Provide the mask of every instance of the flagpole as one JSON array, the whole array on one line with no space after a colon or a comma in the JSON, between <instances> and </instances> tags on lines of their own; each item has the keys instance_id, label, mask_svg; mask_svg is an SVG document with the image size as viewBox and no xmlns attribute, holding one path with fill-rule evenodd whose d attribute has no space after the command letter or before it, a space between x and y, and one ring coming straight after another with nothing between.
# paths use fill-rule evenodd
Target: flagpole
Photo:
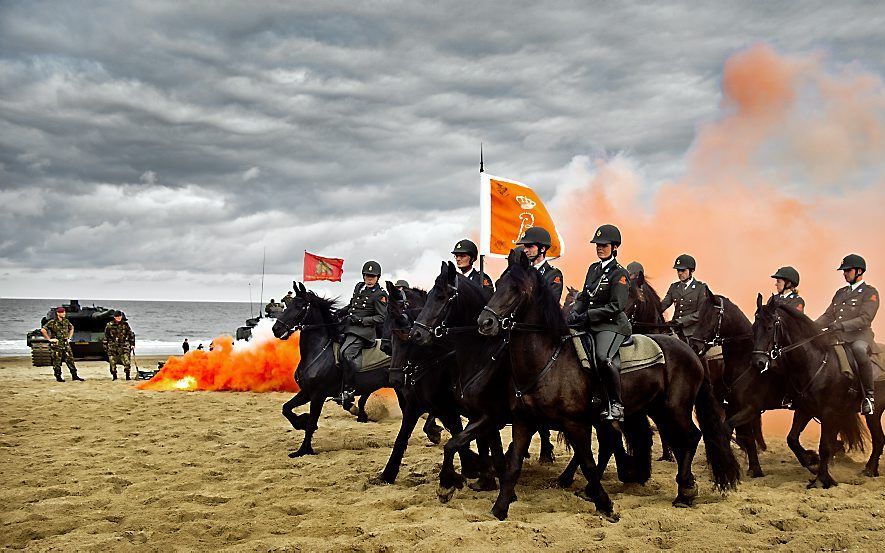
<instances>
[{"instance_id":1,"label":"flagpole","mask_svg":"<svg viewBox=\"0 0 885 553\"><path fill-rule=\"evenodd\" d=\"M479 263L480 281L484 280L485 276L484 269L484 254L480 254L479 259ZM481 175L484 171L483 146L483 144L481 141L480 150L480 162L479 171ZM481 221L482 219L482 206L481 208Z\"/></svg>"}]
</instances>

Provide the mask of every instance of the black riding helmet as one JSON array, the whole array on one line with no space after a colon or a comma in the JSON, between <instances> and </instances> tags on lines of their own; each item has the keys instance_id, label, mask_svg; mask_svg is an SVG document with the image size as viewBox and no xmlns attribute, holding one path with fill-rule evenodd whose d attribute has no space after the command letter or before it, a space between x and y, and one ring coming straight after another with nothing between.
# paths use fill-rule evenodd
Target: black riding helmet
<instances>
[{"instance_id":1,"label":"black riding helmet","mask_svg":"<svg viewBox=\"0 0 885 553\"><path fill-rule=\"evenodd\" d=\"M866 272L866 263L863 257L859 255L855 254L850 254L845 256L838 270L842 271L852 269L860 269Z\"/></svg>"},{"instance_id":2,"label":"black riding helmet","mask_svg":"<svg viewBox=\"0 0 885 553\"><path fill-rule=\"evenodd\" d=\"M551 247L552 241L550 233L545 229L541 227L530 227L525 232L522 238L516 244L527 245L536 244L547 248Z\"/></svg>"},{"instance_id":3,"label":"black riding helmet","mask_svg":"<svg viewBox=\"0 0 885 553\"><path fill-rule=\"evenodd\" d=\"M630 275L639 274L644 274L644 267L638 262L634 261L629 263L626 267L627 270Z\"/></svg>"},{"instance_id":4,"label":"black riding helmet","mask_svg":"<svg viewBox=\"0 0 885 553\"><path fill-rule=\"evenodd\" d=\"M616 226L609 224L604 224L599 227L595 233L593 239L591 239L591 243L598 244L611 244L619 247L621 243L621 234L619 230Z\"/></svg>"},{"instance_id":5,"label":"black riding helmet","mask_svg":"<svg viewBox=\"0 0 885 553\"><path fill-rule=\"evenodd\" d=\"M376 276L380 277L382 273L381 272L381 267L379 263L375 261L367 261L362 268L362 274L365 275Z\"/></svg>"},{"instance_id":6,"label":"black riding helmet","mask_svg":"<svg viewBox=\"0 0 885 553\"><path fill-rule=\"evenodd\" d=\"M691 255L683 254L676 258L673 269L682 270L687 269L693 271L696 269L696 261Z\"/></svg>"},{"instance_id":7,"label":"black riding helmet","mask_svg":"<svg viewBox=\"0 0 885 553\"><path fill-rule=\"evenodd\" d=\"M798 271L794 268L790 266L786 266L778 269L770 278L779 278L786 281L790 282L796 288L799 284L799 279L800 279Z\"/></svg>"},{"instance_id":8,"label":"black riding helmet","mask_svg":"<svg viewBox=\"0 0 885 553\"><path fill-rule=\"evenodd\" d=\"M462 239L456 243L451 253L454 254L465 254L469 255L474 262L478 257L478 248L476 244L472 241L468 239Z\"/></svg>"}]
</instances>

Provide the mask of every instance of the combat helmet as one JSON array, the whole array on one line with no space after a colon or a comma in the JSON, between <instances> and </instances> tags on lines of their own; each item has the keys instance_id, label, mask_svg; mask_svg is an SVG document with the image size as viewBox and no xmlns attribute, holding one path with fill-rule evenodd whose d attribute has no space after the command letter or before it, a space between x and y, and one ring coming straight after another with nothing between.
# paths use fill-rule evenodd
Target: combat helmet
<instances>
[{"instance_id":1,"label":"combat helmet","mask_svg":"<svg viewBox=\"0 0 885 553\"><path fill-rule=\"evenodd\" d=\"M619 230L616 226L609 224L603 224L597 229L591 242L595 244L611 244L619 247L621 243L621 234Z\"/></svg>"},{"instance_id":2,"label":"combat helmet","mask_svg":"<svg viewBox=\"0 0 885 553\"><path fill-rule=\"evenodd\" d=\"M462 239L456 243L451 253L454 254L466 254L470 256L474 260L478 258L478 248L476 244L472 241L468 239Z\"/></svg>"},{"instance_id":3,"label":"combat helmet","mask_svg":"<svg viewBox=\"0 0 885 553\"><path fill-rule=\"evenodd\" d=\"M631 275L640 274L644 274L644 268L639 262L633 261L626 266L627 271Z\"/></svg>"},{"instance_id":4,"label":"combat helmet","mask_svg":"<svg viewBox=\"0 0 885 553\"><path fill-rule=\"evenodd\" d=\"M842 271L852 269L860 269L866 272L866 263L863 257L859 255L855 254L850 254L845 256L838 270Z\"/></svg>"},{"instance_id":5,"label":"combat helmet","mask_svg":"<svg viewBox=\"0 0 885 553\"><path fill-rule=\"evenodd\" d=\"M376 276L381 277L381 267L379 263L375 261L370 260L365 263L362 268L362 274L365 275Z\"/></svg>"},{"instance_id":6,"label":"combat helmet","mask_svg":"<svg viewBox=\"0 0 885 553\"><path fill-rule=\"evenodd\" d=\"M410 287L409 283L405 280L401 279L395 282L394 286L398 288L410 288Z\"/></svg>"},{"instance_id":7,"label":"combat helmet","mask_svg":"<svg viewBox=\"0 0 885 553\"><path fill-rule=\"evenodd\" d=\"M799 279L800 279L798 271L794 268L790 266L786 266L778 269L770 278L778 278L790 282L795 287L799 285Z\"/></svg>"},{"instance_id":8,"label":"combat helmet","mask_svg":"<svg viewBox=\"0 0 885 553\"><path fill-rule=\"evenodd\" d=\"M527 245L535 244L549 248L552 244L551 234L545 229L541 227L529 227L525 232L522 238L521 237L516 244Z\"/></svg>"},{"instance_id":9,"label":"combat helmet","mask_svg":"<svg viewBox=\"0 0 885 553\"><path fill-rule=\"evenodd\" d=\"M674 269L681 270L687 269L693 271L696 269L696 261L691 255L685 254L681 254L676 260L673 267Z\"/></svg>"}]
</instances>

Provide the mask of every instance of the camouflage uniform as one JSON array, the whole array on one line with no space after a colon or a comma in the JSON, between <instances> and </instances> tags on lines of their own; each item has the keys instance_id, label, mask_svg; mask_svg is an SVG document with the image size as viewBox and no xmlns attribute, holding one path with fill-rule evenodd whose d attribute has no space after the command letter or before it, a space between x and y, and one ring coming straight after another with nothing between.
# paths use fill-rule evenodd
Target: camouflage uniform
<instances>
[{"instance_id":1,"label":"camouflage uniform","mask_svg":"<svg viewBox=\"0 0 885 553\"><path fill-rule=\"evenodd\" d=\"M49 335L50 339L58 339L55 343L50 342L50 349L54 375L58 381L62 381L61 370L62 361L66 364L73 380L79 379L76 368L72 351L69 342L69 337L73 328L72 323L66 318L54 318L46 323L43 327Z\"/></svg>"},{"instance_id":2,"label":"camouflage uniform","mask_svg":"<svg viewBox=\"0 0 885 553\"><path fill-rule=\"evenodd\" d=\"M110 366L110 371L113 379L117 380L117 364L123 365L126 380L130 380L130 373L131 367L130 352L135 344L135 336L127 322L113 320L106 325L105 332L105 340Z\"/></svg>"}]
</instances>

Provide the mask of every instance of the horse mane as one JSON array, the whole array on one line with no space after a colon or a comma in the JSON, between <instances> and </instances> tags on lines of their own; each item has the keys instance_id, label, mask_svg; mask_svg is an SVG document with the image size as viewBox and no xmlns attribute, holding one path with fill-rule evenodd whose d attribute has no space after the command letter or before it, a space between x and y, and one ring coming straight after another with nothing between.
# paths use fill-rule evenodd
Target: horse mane
<instances>
[{"instance_id":1,"label":"horse mane","mask_svg":"<svg viewBox=\"0 0 885 553\"><path fill-rule=\"evenodd\" d=\"M820 330L814 322L806 315L802 312L779 304L775 304L770 306L763 306L763 309L767 308L777 313L785 316L784 319L791 321L802 335L798 337L791 336L791 339L798 341L820 333ZM821 349L825 349L827 346L831 345L832 337L827 335L822 335L810 343Z\"/></svg>"},{"instance_id":2,"label":"horse mane","mask_svg":"<svg viewBox=\"0 0 885 553\"><path fill-rule=\"evenodd\" d=\"M312 305L317 306L324 324L336 323L336 318L335 314L339 307L339 298L328 298L318 295L314 292L306 289L306 295L308 302Z\"/></svg>"},{"instance_id":3,"label":"horse mane","mask_svg":"<svg viewBox=\"0 0 885 553\"><path fill-rule=\"evenodd\" d=\"M538 292L534 300L540 309L542 325L551 336L558 338L569 332L563 316L561 306L554 296L552 291L538 270L516 263L511 263L508 268L508 272L515 281L524 289L530 281Z\"/></svg>"},{"instance_id":4,"label":"horse mane","mask_svg":"<svg viewBox=\"0 0 885 553\"><path fill-rule=\"evenodd\" d=\"M647 295L648 299L657 312L662 313L663 311L662 304L662 300L660 294L656 290L648 281L643 278L642 286L644 294Z\"/></svg>"}]
</instances>

